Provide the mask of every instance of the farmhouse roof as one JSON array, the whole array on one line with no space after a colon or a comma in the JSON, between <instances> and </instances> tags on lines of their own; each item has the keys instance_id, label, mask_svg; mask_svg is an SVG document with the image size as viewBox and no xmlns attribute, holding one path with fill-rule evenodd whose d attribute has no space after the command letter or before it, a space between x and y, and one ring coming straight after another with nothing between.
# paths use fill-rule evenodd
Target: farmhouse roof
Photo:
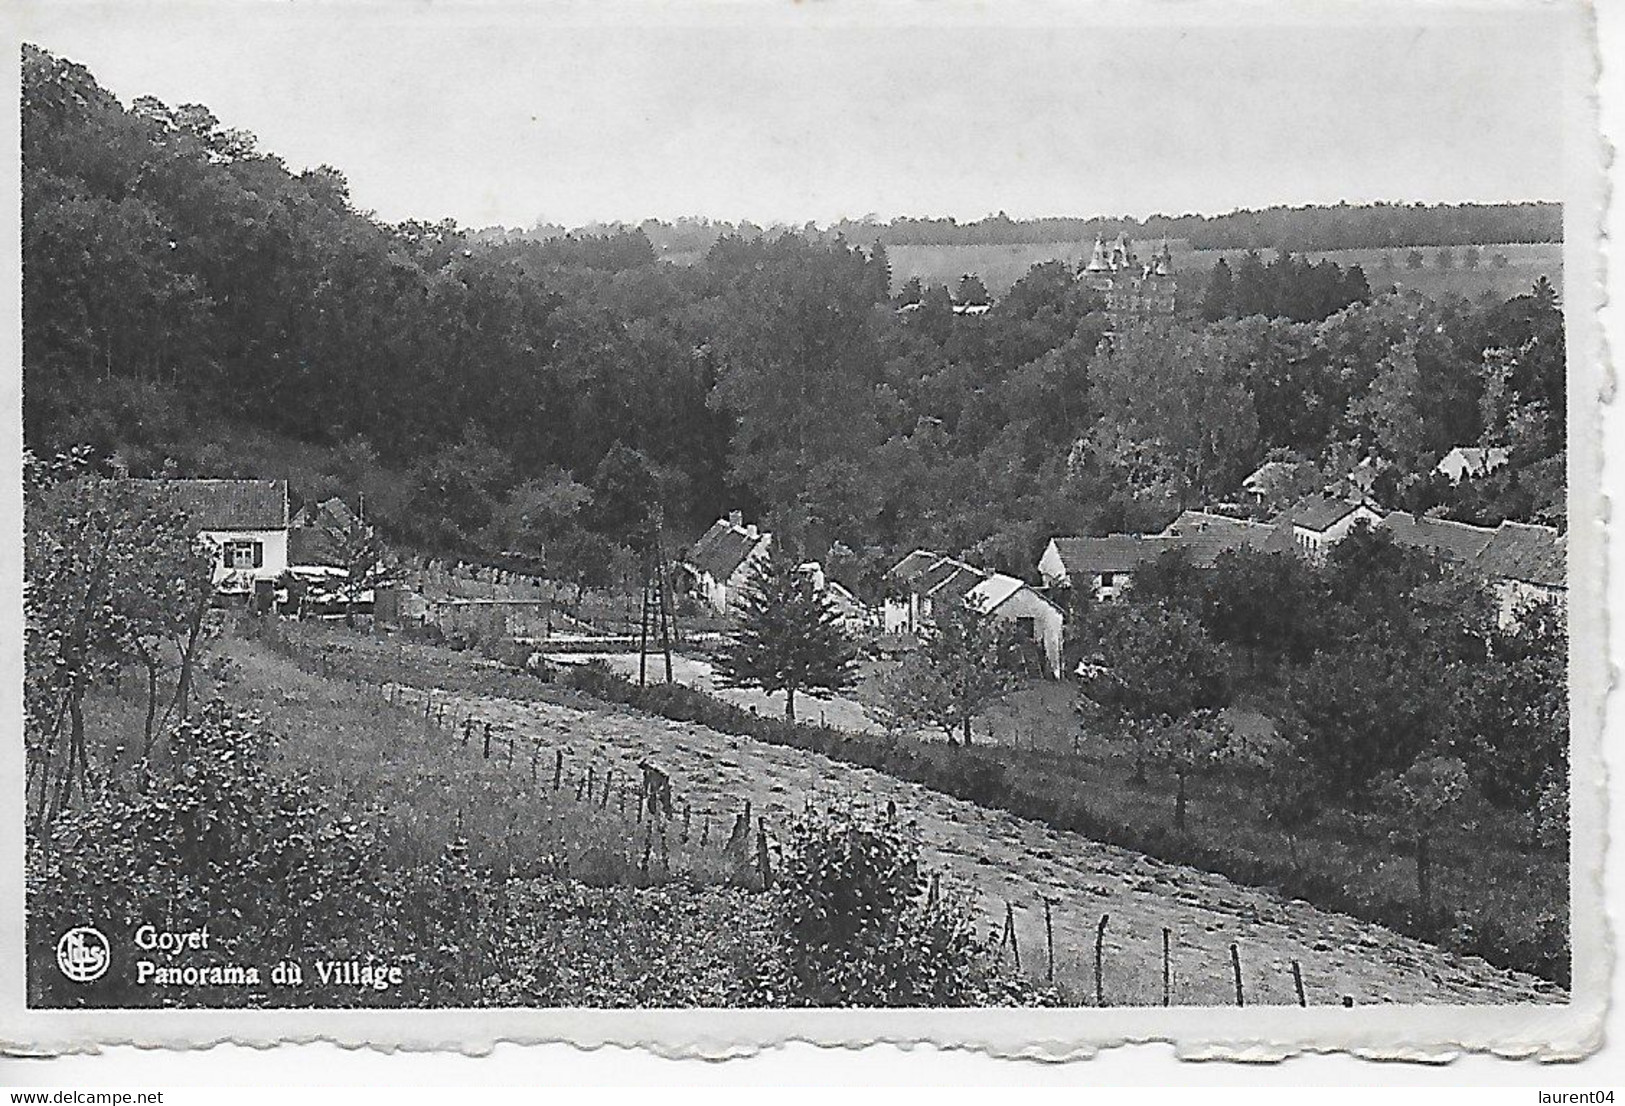
<instances>
[{"instance_id":1,"label":"farmhouse roof","mask_svg":"<svg viewBox=\"0 0 1625 1106\"><path fill-rule=\"evenodd\" d=\"M1397 545L1420 548L1463 562L1470 561L1481 553L1497 532L1493 529L1431 516L1417 516L1408 512L1396 510L1386 515L1384 524Z\"/></svg>"},{"instance_id":2,"label":"farmhouse roof","mask_svg":"<svg viewBox=\"0 0 1625 1106\"><path fill-rule=\"evenodd\" d=\"M1276 524L1283 522L1317 531L1325 531L1361 507L1369 505L1362 500L1353 500L1334 498L1316 493L1303 497L1271 521Z\"/></svg>"},{"instance_id":3,"label":"farmhouse roof","mask_svg":"<svg viewBox=\"0 0 1625 1106\"><path fill-rule=\"evenodd\" d=\"M290 566L306 567L321 566L337 566L342 561L336 536L325 527L307 526L298 526L290 529L288 544L288 562Z\"/></svg>"},{"instance_id":4,"label":"farmhouse roof","mask_svg":"<svg viewBox=\"0 0 1625 1106\"><path fill-rule=\"evenodd\" d=\"M961 598L985 578L986 574L953 558L943 557L928 570L917 577L910 584L911 590L921 595Z\"/></svg>"},{"instance_id":5,"label":"farmhouse roof","mask_svg":"<svg viewBox=\"0 0 1625 1106\"><path fill-rule=\"evenodd\" d=\"M1146 536L1127 534L1115 534L1101 537L1058 537L1051 539L1068 577L1091 576L1106 573L1131 572L1170 549L1181 547L1181 540L1166 536Z\"/></svg>"},{"instance_id":6,"label":"farmhouse roof","mask_svg":"<svg viewBox=\"0 0 1625 1106\"><path fill-rule=\"evenodd\" d=\"M1473 562L1480 572L1491 578L1514 580L1548 587L1567 588L1566 538L1554 528L1508 521L1501 524Z\"/></svg>"},{"instance_id":7,"label":"farmhouse roof","mask_svg":"<svg viewBox=\"0 0 1625 1106\"><path fill-rule=\"evenodd\" d=\"M758 548L771 540L771 535L757 531L754 527L739 526L728 519L719 519L692 547L686 563L698 572L709 575L716 581L728 580Z\"/></svg>"},{"instance_id":8,"label":"farmhouse roof","mask_svg":"<svg viewBox=\"0 0 1625 1106\"><path fill-rule=\"evenodd\" d=\"M192 523L203 530L268 530L285 529L289 524L287 480L183 479L132 480L132 482L167 494L185 512Z\"/></svg>"},{"instance_id":9,"label":"farmhouse roof","mask_svg":"<svg viewBox=\"0 0 1625 1106\"><path fill-rule=\"evenodd\" d=\"M905 582L910 581L943 559L941 554L922 549L916 549L908 554L888 571L887 575Z\"/></svg>"}]
</instances>

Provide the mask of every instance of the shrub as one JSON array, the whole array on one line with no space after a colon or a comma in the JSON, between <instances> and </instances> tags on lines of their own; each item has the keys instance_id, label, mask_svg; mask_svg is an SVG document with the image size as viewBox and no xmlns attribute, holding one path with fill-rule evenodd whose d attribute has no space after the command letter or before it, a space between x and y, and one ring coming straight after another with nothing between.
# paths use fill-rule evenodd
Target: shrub
<instances>
[{"instance_id":1,"label":"shrub","mask_svg":"<svg viewBox=\"0 0 1625 1106\"><path fill-rule=\"evenodd\" d=\"M889 824L860 821L848 810L837 808L827 814L807 816L792 823L785 848L777 903L784 936L784 963L792 1002L823 1006L986 1006L1045 998L1021 980L1002 974L992 950L976 937L971 912L964 903L950 896L929 895L916 841Z\"/></svg>"},{"instance_id":2,"label":"shrub","mask_svg":"<svg viewBox=\"0 0 1625 1106\"><path fill-rule=\"evenodd\" d=\"M221 962L266 964L316 948L335 956L372 932L388 898L378 880L374 837L366 822L327 813L304 780L274 775L267 766L273 744L255 717L234 713L218 702L175 730L163 765L142 761L126 776L106 783L84 803L63 813L44 837L30 840L27 870L30 1001L47 1005L148 1004L153 994L135 989L134 950L124 937L146 922L166 931L208 928L211 950ZM92 987L67 984L54 969L54 944L60 932L80 924L95 925L107 935L114 952L113 969ZM254 1000L255 995L226 993L215 997L232 1005Z\"/></svg>"}]
</instances>

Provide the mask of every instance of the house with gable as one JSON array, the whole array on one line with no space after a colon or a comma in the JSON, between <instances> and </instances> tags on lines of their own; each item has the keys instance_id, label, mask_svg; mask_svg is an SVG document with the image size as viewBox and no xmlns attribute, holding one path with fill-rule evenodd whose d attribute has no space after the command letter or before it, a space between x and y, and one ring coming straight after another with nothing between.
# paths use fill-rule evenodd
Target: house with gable
<instances>
[{"instance_id":1,"label":"house with gable","mask_svg":"<svg viewBox=\"0 0 1625 1106\"><path fill-rule=\"evenodd\" d=\"M1550 603L1566 613L1567 591L1567 564L1566 535L1551 527L1507 521L1502 523L1470 564L1473 569L1491 583L1495 594L1498 621L1505 629L1516 626L1521 612L1531 603Z\"/></svg>"},{"instance_id":2,"label":"house with gable","mask_svg":"<svg viewBox=\"0 0 1625 1106\"><path fill-rule=\"evenodd\" d=\"M1115 599L1128 587L1135 572L1167 551L1180 547L1177 538L1131 534L1114 534L1097 537L1055 537L1048 543L1038 563L1038 570L1047 587L1053 589L1088 588L1097 600Z\"/></svg>"},{"instance_id":3,"label":"house with gable","mask_svg":"<svg viewBox=\"0 0 1625 1106\"><path fill-rule=\"evenodd\" d=\"M959 602L970 604L999 621L1015 623L1024 639L1032 641L1043 657L1045 669L1052 678L1059 677L1065 618L1061 609L1026 582L1010 575L986 572L957 559L925 550L914 550L887 572L887 581L894 593L885 602L882 621L885 632L917 634L930 629L934 613Z\"/></svg>"},{"instance_id":4,"label":"house with gable","mask_svg":"<svg viewBox=\"0 0 1625 1106\"><path fill-rule=\"evenodd\" d=\"M1288 529L1296 548L1305 556L1314 561L1323 560L1331 548L1360 523L1378 527L1384 516L1368 500L1336 498L1317 493L1305 496L1273 519L1270 524Z\"/></svg>"},{"instance_id":5,"label":"house with gable","mask_svg":"<svg viewBox=\"0 0 1625 1106\"><path fill-rule=\"evenodd\" d=\"M1014 623L1023 639L1033 641L1042 654L1047 673L1053 679L1060 677L1064 636L1064 615L1059 607L1024 581L1008 575L995 573L978 583L966 595L966 601L994 619Z\"/></svg>"},{"instance_id":6,"label":"house with gable","mask_svg":"<svg viewBox=\"0 0 1625 1106\"><path fill-rule=\"evenodd\" d=\"M681 565L699 599L719 614L725 614L738 607L742 591L747 584L758 562L768 556L772 541L772 534L761 531L753 524L745 525L740 512L734 511L726 518L718 520L694 545Z\"/></svg>"},{"instance_id":7,"label":"house with gable","mask_svg":"<svg viewBox=\"0 0 1625 1106\"><path fill-rule=\"evenodd\" d=\"M216 550L212 578L218 593L240 595L253 591L255 580L275 581L288 567L289 539L289 508L287 480L191 479L151 479L132 482L166 493L199 531L199 537Z\"/></svg>"}]
</instances>

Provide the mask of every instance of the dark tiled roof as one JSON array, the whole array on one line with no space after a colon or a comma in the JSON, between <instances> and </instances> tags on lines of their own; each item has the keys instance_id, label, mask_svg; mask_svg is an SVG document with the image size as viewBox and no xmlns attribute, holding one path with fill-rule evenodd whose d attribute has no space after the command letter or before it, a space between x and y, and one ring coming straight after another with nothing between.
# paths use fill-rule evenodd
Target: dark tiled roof
<instances>
[{"instance_id":1,"label":"dark tiled roof","mask_svg":"<svg viewBox=\"0 0 1625 1106\"><path fill-rule=\"evenodd\" d=\"M1567 588L1566 538L1554 528L1504 521L1472 563L1484 575L1491 578L1516 580L1544 586Z\"/></svg>"},{"instance_id":2,"label":"dark tiled roof","mask_svg":"<svg viewBox=\"0 0 1625 1106\"><path fill-rule=\"evenodd\" d=\"M695 544L690 553L687 563L699 572L707 573L716 581L726 581L746 561L752 552L768 535L758 533L754 536L748 531L723 518L713 525Z\"/></svg>"},{"instance_id":3,"label":"dark tiled roof","mask_svg":"<svg viewBox=\"0 0 1625 1106\"><path fill-rule=\"evenodd\" d=\"M1320 494L1312 494L1296 502L1273 521L1277 523L1284 522L1318 531L1325 531L1360 506L1360 502L1328 497Z\"/></svg>"},{"instance_id":4,"label":"dark tiled roof","mask_svg":"<svg viewBox=\"0 0 1625 1106\"><path fill-rule=\"evenodd\" d=\"M306 567L313 566L342 566L338 544L333 533L324 527L310 526L296 526L289 530L289 542L288 563L292 566Z\"/></svg>"},{"instance_id":5,"label":"dark tiled roof","mask_svg":"<svg viewBox=\"0 0 1625 1106\"><path fill-rule=\"evenodd\" d=\"M286 528L288 524L287 481L278 480L155 479L131 481L136 484L165 493L185 512L193 524L204 530L270 530Z\"/></svg>"},{"instance_id":6,"label":"dark tiled roof","mask_svg":"<svg viewBox=\"0 0 1625 1106\"><path fill-rule=\"evenodd\" d=\"M917 574L909 583L910 590L919 595L961 596L985 578L984 574L968 565L949 557L941 557L929 568Z\"/></svg>"},{"instance_id":7,"label":"dark tiled roof","mask_svg":"<svg viewBox=\"0 0 1625 1106\"><path fill-rule=\"evenodd\" d=\"M1105 573L1131 572L1170 549L1181 545L1178 538L1118 534L1101 537L1058 537L1053 540L1063 567L1069 577L1090 576Z\"/></svg>"},{"instance_id":8,"label":"dark tiled roof","mask_svg":"<svg viewBox=\"0 0 1625 1106\"><path fill-rule=\"evenodd\" d=\"M907 582L937 563L942 559L942 555L926 550L918 549L911 552L888 571L889 576Z\"/></svg>"},{"instance_id":9,"label":"dark tiled roof","mask_svg":"<svg viewBox=\"0 0 1625 1106\"><path fill-rule=\"evenodd\" d=\"M1395 510L1385 516L1384 523L1396 544L1416 548L1421 548L1463 562L1470 561L1481 553L1495 534L1494 530L1448 519L1413 515L1408 512Z\"/></svg>"},{"instance_id":10,"label":"dark tiled roof","mask_svg":"<svg viewBox=\"0 0 1625 1106\"><path fill-rule=\"evenodd\" d=\"M987 578L985 573L969 566L955 564L954 571L935 584L928 592L934 598L946 598L960 599L983 582Z\"/></svg>"}]
</instances>

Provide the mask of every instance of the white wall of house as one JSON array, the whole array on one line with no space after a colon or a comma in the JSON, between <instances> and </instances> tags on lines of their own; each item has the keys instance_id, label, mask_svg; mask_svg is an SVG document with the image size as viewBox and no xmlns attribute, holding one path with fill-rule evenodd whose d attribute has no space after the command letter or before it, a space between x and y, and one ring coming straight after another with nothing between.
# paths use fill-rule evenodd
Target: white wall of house
<instances>
[{"instance_id":1,"label":"white wall of house","mask_svg":"<svg viewBox=\"0 0 1625 1106\"><path fill-rule=\"evenodd\" d=\"M1300 549L1314 559L1323 559L1329 549L1340 541L1357 525L1363 522L1371 526L1380 526L1383 517L1362 503L1352 511L1322 531L1294 523L1293 530L1295 540Z\"/></svg>"},{"instance_id":2,"label":"white wall of house","mask_svg":"<svg viewBox=\"0 0 1625 1106\"><path fill-rule=\"evenodd\" d=\"M1551 604L1561 611L1566 612L1566 589L1505 578L1495 581L1495 591L1498 623L1502 629L1510 630L1516 627L1523 611L1532 605L1539 603Z\"/></svg>"},{"instance_id":3,"label":"white wall of house","mask_svg":"<svg viewBox=\"0 0 1625 1106\"><path fill-rule=\"evenodd\" d=\"M1072 583L1059 553L1056 542L1052 539L1045 549L1038 563L1039 573L1048 587L1069 587Z\"/></svg>"},{"instance_id":4,"label":"white wall of house","mask_svg":"<svg viewBox=\"0 0 1625 1106\"><path fill-rule=\"evenodd\" d=\"M213 582L217 588L228 581L245 583L255 579L276 579L288 569L288 531L286 527L277 529L253 530L209 530L200 532L200 538L214 547ZM256 545L260 556L254 556Z\"/></svg>"},{"instance_id":5,"label":"white wall of house","mask_svg":"<svg viewBox=\"0 0 1625 1106\"><path fill-rule=\"evenodd\" d=\"M1058 678L1061 672L1064 620L1062 613L1052 604L1045 600L1029 587L1022 587L991 611L995 620L1014 622L1028 629L1034 641L1041 647L1052 678Z\"/></svg>"}]
</instances>

